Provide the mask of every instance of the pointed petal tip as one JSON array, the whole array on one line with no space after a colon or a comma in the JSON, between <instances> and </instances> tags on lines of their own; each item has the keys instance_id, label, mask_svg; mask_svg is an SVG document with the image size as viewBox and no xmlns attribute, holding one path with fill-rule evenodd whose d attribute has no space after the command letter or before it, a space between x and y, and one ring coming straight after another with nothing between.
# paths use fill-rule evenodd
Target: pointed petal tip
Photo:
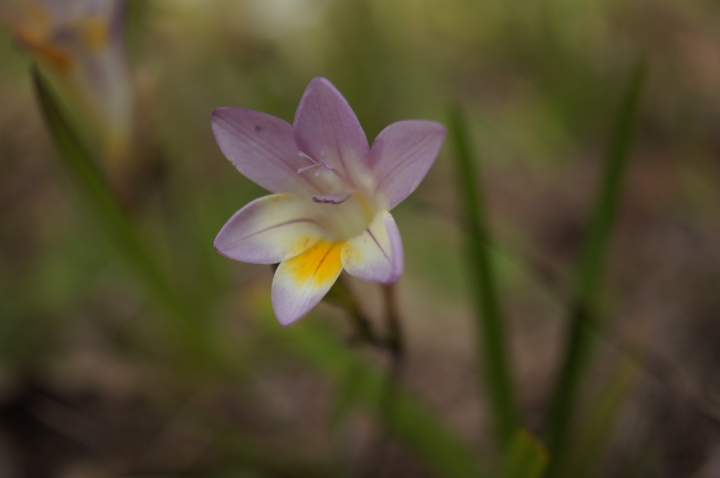
<instances>
[{"instance_id":1,"label":"pointed petal tip","mask_svg":"<svg viewBox=\"0 0 720 478\"><path fill-rule=\"evenodd\" d=\"M327 78L317 77L308 84L297 108L293 123L293 135L298 148L304 153L316 159L324 156L328 163L347 183L355 186L354 181L359 172L368 166L370 150L366 136L351 106L339 90Z\"/></svg>"},{"instance_id":2,"label":"pointed petal tip","mask_svg":"<svg viewBox=\"0 0 720 478\"><path fill-rule=\"evenodd\" d=\"M271 300L274 314L281 326L288 327L308 315L312 307L311 307L306 310L299 310L295 308L288 308L287 305L282 303L282 299L275 294L272 294Z\"/></svg>"},{"instance_id":3,"label":"pointed petal tip","mask_svg":"<svg viewBox=\"0 0 720 478\"><path fill-rule=\"evenodd\" d=\"M317 76L319 77L315 77L310 81L306 90L312 87L319 86L321 85L325 87L329 87L335 90L337 90L337 89L330 80L324 77Z\"/></svg>"},{"instance_id":4,"label":"pointed petal tip","mask_svg":"<svg viewBox=\"0 0 720 478\"><path fill-rule=\"evenodd\" d=\"M213 242L213 247L216 252L225 258L237 261L237 259L233 258L230 254L224 251L224 247L220 239L223 232L224 226L219 233L218 233Z\"/></svg>"},{"instance_id":5,"label":"pointed petal tip","mask_svg":"<svg viewBox=\"0 0 720 478\"><path fill-rule=\"evenodd\" d=\"M288 327L292 325L304 317L306 314L297 317L291 316L285 316L279 315L277 311L274 310L275 316L279 323L283 327Z\"/></svg>"},{"instance_id":6,"label":"pointed petal tip","mask_svg":"<svg viewBox=\"0 0 720 478\"><path fill-rule=\"evenodd\" d=\"M231 112L229 111L235 109L239 109L241 108L225 107L221 107L217 108L212 112L210 116L211 124L215 123L216 122L225 114Z\"/></svg>"},{"instance_id":7,"label":"pointed petal tip","mask_svg":"<svg viewBox=\"0 0 720 478\"><path fill-rule=\"evenodd\" d=\"M440 135L444 138L445 137L447 133L447 129L443 124L436 122L431 122L438 132L436 134Z\"/></svg>"},{"instance_id":8,"label":"pointed petal tip","mask_svg":"<svg viewBox=\"0 0 720 478\"><path fill-rule=\"evenodd\" d=\"M376 138L372 146L370 156L370 164L377 182L376 186L377 192L384 202L384 208L391 210L415 190L434 163L442 147L446 134L445 126L437 122L422 120L404 120L392 124L385 128Z\"/></svg>"}]
</instances>

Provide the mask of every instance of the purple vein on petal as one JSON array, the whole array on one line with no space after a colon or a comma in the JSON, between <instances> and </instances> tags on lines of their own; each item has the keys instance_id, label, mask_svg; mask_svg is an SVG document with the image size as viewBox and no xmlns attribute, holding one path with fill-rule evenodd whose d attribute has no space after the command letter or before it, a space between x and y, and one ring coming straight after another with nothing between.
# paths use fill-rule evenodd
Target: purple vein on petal
<instances>
[{"instance_id":1,"label":"purple vein on petal","mask_svg":"<svg viewBox=\"0 0 720 478\"><path fill-rule=\"evenodd\" d=\"M317 266L311 277L311 281L307 281L309 283L314 279L317 274L318 271L328 256L335 246L331 246L326 252L322 259L319 261Z\"/></svg>"},{"instance_id":2,"label":"purple vein on petal","mask_svg":"<svg viewBox=\"0 0 720 478\"><path fill-rule=\"evenodd\" d=\"M287 153L276 146L274 142L268 141L261 145L253 136L248 128L242 128L236 125L234 121L227 119L224 114L216 114L216 121L221 124L221 128L225 129L228 133L232 132L235 137L242 140L245 145L255 153L256 157L269 162L279 169L294 173L292 164L281 159ZM311 179L305 176L301 176L305 182L314 187L316 186ZM232 160L233 164L236 161Z\"/></svg>"},{"instance_id":3,"label":"purple vein on petal","mask_svg":"<svg viewBox=\"0 0 720 478\"><path fill-rule=\"evenodd\" d=\"M271 226L265 228L254 232L240 238L235 239L230 242L226 244L227 246L234 245L242 241L271 230L293 224L297 223L301 223L305 222L314 224L319 227L319 225L315 220L309 219L303 218L305 219L296 219L290 220Z\"/></svg>"},{"instance_id":4,"label":"purple vein on petal","mask_svg":"<svg viewBox=\"0 0 720 478\"><path fill-rule=\"evenodd\" d=\"M275 166L280 165L281 168L285 169L289 172L295 168L288 162L283 161L279 158L285 154L285 152L276 147L271 141L268 145L268 149L272 151L275 154L270 155L270 160ZM249 132L244 132L237 128L234 129L241 135L249 139L252 144L257 146L253 148L259 156L263 156L266 161L269 157L263 153L262 148L254 141ZM315 186L311 179L304 176L301 176L304 181L313 186Z\"/></svg>"},{"instance_id":5,"label":"purple vein on petal","mask_svg":"<svg viewBox=\"0 0 720 478\"><path fill-rule=\"evenodd\" d=\"M388 262L392 264L392 262L390 258L384 249L369 228L366 231L371 237L381 251Z\"/></svg>"},{"instance_id":6,"label":"purple vein on petal","mask_svg":"<svg viewBox=\"0 0 720 478\"><path fill-rule=\"evenodd\" d=\"M377 184L375 189L379 191L387 180L392 178L396 170L404 166L405 161L410 157L414 156L421 149L426 145L424 144L434 139L431 137L425 137L421 142L416 143L414 147L408 150L399 158L395 161L391 168L383 172L383 176Z\"/></svg>"}]
</instances>

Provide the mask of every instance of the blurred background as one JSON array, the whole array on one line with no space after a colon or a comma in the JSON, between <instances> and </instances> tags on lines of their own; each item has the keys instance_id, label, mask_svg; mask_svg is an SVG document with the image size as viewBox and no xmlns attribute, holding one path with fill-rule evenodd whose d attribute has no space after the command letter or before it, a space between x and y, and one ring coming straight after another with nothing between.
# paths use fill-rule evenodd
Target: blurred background
<instances>
[{"instance_id":1,"label":"blurred background","mask_svg":"<svg viewBox=\"0 0 720 478\"><path fill-rule=\"evenodd\" d=\"M135 148L110 170L120 203L170 285L172 294L137 272L74 184L45 127L29 75L32 57L17 46L9 29L0 34L0 477L216 476L260 477L351 476L370 461L377 464L373 477L445 476L424 459L422 445L399 437L374 450L378 425L352 378L356 361L380 374L387 363L381 353L348 343L352 331L345 310L323 303L298 324L283 330L270 311L271 267L231 262L212 250L214 236L233 212L265 192L237 172L218 150L208 120L215 107L234 106L262 111L290 121L307 82L319 75L331 80L352 105L370 140L393 121L416 118L446 122L450 105L461 105L468 118L485 188L522 419L529 431L540 435L558 364L573 275L620 104L635 62L645 55L650 68L602 289L602 327L596 328L595 358L583 384L577 430L577 471L567 476L709 478L720 476L720 437L713 413L720 408L720 212L720 3L708 0L130 0L127 7L126 42L134 94ZM471 287L467 284L452 144L447 143L420 189L394 211L406 249L406 270L397 287L408 352L402 383L447 432L483 460L488 454L490 418L476 364ZM383 313L379 287L349 280L364 312L379 326Z\"/></svg>"}]
</instances>

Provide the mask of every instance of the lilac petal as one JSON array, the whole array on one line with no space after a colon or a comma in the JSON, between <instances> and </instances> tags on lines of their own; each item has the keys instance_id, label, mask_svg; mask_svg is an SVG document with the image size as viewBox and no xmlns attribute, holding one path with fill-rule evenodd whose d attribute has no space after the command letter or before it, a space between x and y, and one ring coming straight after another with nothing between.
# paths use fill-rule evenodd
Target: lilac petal
<instances>
[{"instance_id":1,"label":"lilac petal","mask_svg":"<svg viewBox=\"0 0 720 478\"><path fill-rule=\"evenodd\" d=\"M315 78L308 85L298 107L294 121L294 136L299 149L317 163L324 161L330 166L330 170L334 172L350 186L358 186L358 173L366 169L369 158L369 148L367 139L359 122L347 101L327 79Z\"/></svg>"},{"instance_id":2,"label":"lilac petal","mask_svg":"<svg viewBox=\"0 0 720 478\"><path fill-rule=\"evenodd\" d=\"M296 256L304 252L320 240L323 231L313 219L308 216L302 202L293 196L286 194L278 194L259 198L245 206L232 217L219 232L214 243L216 250L224 256L238 261L259 264L274 264Z\"/></svg>"},{"instance_id":3,"label":"lilac petal","mask_svg":"<svg viewBox=\"0 0 720 478\"><path fill-rule=\"evenodd\" d=\"M413 192L425 176L434 162L442 145L445 135L445 128L441 124L429 121L411 120L397 122L384 129L374 141L370 155L370 161L372 173L376 180L377 193L382 205L389 210L393 208Z\"/></svg>"},{"instance_id":4,"label":"lilac petal","mask_svg":"<svg viewBox=\"0 0 720 478\"><path fill-rule=\"evenodd\" d=\"M277 268L272 285L272 301L275 314L280 323L284 326L289 325L306 315L325 295L336 281L342 269L342 263L340 259L340 250L343 244L321 241L300 255L285 261Z\"/></svg>"},{"instance_id":5,"label":"lilac petal","mask_svg":"<svg viewBox=\"0 0 720 478\"><path fill-rule=\"evenodd\" d=\"M393 217L388 211L382 210L377 215L366 231L360 235L346 242L341 251L341 257L343 266L347 272L354 276L367 281L389 284L395 283L402 273L404 264L404 253L399 231Z\"/></svg>"},{"instance_id":6,"label":"lilac petal","mask_svg":"<svg viewBox=\"0 0 720 478\"><path fill-rule=\"evenodd\" d=\"M300 156L294 140L292 126L280 119L263 113L245 109L224 107L215 110L211 118L211 125L218 144L223 153L240 172L253 181L271 192L297 192L309 189L315 190L314 176L310 174L299 174L298 170L308 165L308 160Z\"/></svg>"}]
</instances>

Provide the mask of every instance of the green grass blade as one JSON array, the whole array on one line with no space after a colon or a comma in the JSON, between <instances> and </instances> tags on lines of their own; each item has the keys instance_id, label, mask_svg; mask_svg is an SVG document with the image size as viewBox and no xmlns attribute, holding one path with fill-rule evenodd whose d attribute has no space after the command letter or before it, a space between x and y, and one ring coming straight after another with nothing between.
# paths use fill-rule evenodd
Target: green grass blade
<instances>
[{"instance_id":1,"label":"green grass blade","mask_svg":"<svg viewBox=\"0 0 720 478\"><path fill-rule=\"evenodd\" d=\"M635 132L642 90L647 74L647 63L642 59L635 67L622 103L608 156L604 175L579 264L574 301L571 309L569 327L566 339L564 356L547 420L547 430L550 453L553 458L547 474L552 476L561 459L565 447L582 377L587 367L594 336L593 328L596 298L607 250L607 246L619 204L622 181L627 165Z\"/></svg>"},{"instance_id":2,"label":"green grass blade","mask_svg":"<svg viewBox=\"0 0 720 478\"><path fill-rule=\"evenodd\" d=\"M480 478L483 474L477 459L469 449L445 427L435 414L425 406L413 394L402 388L395 393L395 410L391 418L377 407L386 385L386 375L376 366L369 364L361 355L340 341L330 332L307 323L298 324L288 328L279 328L271 311L259 314L259 322L267 327L266 331L272 334L274 339L280 342L283 349L294 351L340 387L346 383L349 372L353 374L353 397L345 398L363 406L368 411L375 414L377 420L382 421L389 433L407 447L420 461L440 476L450 478Z\"/></svg>"},{"instance_id":3,"label":"green grass blade","mask_svg":"<svg viewBox=\"0 0 720 478\"><path fill-rule=\"evenodd\" d=\"M129 268L143 284L166 317L173 320L172 325L180 340L194 352L206 355L212 351L204 329L192 314L190 307L183 301L141 240L135 229L124 213L99 167L99 162L86 148L59 105L49 85L38 70L34 68L32 73L35 89L47 127L58 149L65 168L70 174L83 199L94 212L110 240L119 252Z\"/></svg>"},{"instance_id":4,"label":"green grass blade","mask_svg":"<svg viewBox=\"0 0 720 478\"><path fill-rule=\"evenodd\" d=\"M574 440L570 447L570 455L566 461L559 475L565 478L570 478L584 476L591 476L602 456L608 442L612 438L618 416L622 410L629 391L637 379L639 370L637 365L624 358L608 381L598 399L587 407L592 411L582 425L578 438Z\"/></svg>"},{"instance_id":5,"label":"green grass blade","mask_svg":"<svg viewBox=\"0 0 720 478\"><path fill-rule=\"evenodd\" d=\"M477 313L477 351L480 370L484 370L485 382L492 407L491 414L495 420L495 428L497 443L500 449L507 444L517 429L518 422L505 336L496 283L496 279L491 257L487 219L481 186L473 152L465 120L459 108L453 108L450 114L450 135L454 144L459 190L464 211L466 227L466 247L469 271Z\"/></svg>"},{"instance_id":6,"label":"green grass blade","mask_svg":"<svg viewBox=\"0 0 720 478\"><path fill-rule=\"evenodd\" d=\"M548 454L544 448L533 435L524 430L518 430L509 445L505 456L502 471L501 478L539 478L542 474L546 467L548 462Z\"/></svg>"}]
</instances>

